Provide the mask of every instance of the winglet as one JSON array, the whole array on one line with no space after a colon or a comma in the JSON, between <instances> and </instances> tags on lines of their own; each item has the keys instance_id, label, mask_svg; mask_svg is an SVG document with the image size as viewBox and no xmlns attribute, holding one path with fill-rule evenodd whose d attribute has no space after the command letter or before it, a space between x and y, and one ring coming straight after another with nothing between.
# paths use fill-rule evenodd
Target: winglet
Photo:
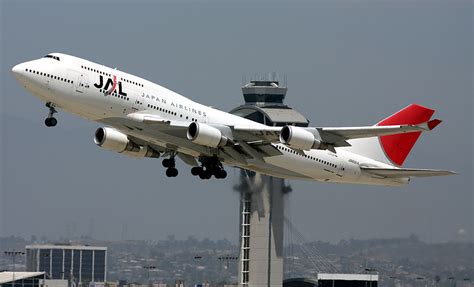
<instances>
[{"instance_id":1,"label":"winglet","mask_svg":"<svg viewBox=\"0 0 474 287\"><path fill-rule=\"evenodd\" d=\"M442 122L443 121L438 119L434 119L429 121L428 121L427 125L428 125L429 130L432 130Z\"/></svg>"}]
</instances>

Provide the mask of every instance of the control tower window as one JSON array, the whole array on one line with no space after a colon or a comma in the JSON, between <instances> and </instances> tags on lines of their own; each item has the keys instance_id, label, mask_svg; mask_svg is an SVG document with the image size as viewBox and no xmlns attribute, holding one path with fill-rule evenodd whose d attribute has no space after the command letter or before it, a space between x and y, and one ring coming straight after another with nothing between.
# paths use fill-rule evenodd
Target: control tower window
<instances>
[{"instance_id":1,"label":"control tower window","mask_svg":"<svg viewBox=\"0 0 474 287\"><path fill-rule=\"evenodd\" d=\"M283 98L284 100L285 95L277 94L244 94L244 98L246 102L251 103L261 102L270 103L283 103Z\"/></svg>"}]
</instances>

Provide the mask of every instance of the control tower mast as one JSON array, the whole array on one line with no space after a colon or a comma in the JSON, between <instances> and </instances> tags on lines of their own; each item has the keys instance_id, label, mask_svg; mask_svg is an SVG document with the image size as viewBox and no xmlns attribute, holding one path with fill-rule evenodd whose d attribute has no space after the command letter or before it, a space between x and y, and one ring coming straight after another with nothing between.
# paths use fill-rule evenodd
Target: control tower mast
<instances>
[{"instance_id":1,"label":"control tower mast","mask_svg":"<svg viewBox=\"0 0 474 287\"><path fill-rule=\"evenodd\" d=\"M266 287L272 286L277 287L282 286L283 278L283 250L284 228L284 194L291 190L284 179L271 177L242 170L240 183L235 189L241 192L240 215L240 247L239 286ZM230 113L270 126L282 126L287 125L308 126L309 122L302 114L283 103L286 96L287 88L281 86L278 80L252 80L241 88L246 103L234 109Z\"/></svg>"}]
</instances>

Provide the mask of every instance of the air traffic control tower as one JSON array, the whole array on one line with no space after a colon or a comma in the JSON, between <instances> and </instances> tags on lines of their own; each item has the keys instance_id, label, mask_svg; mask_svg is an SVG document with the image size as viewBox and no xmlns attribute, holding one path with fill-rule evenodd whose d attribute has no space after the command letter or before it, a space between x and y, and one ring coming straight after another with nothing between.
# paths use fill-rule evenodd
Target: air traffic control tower
<instances>
[{"instance_id":1,"label":"air traffic control tower","mask_svg":"<svg viewBox=\"0 0 474 287\"><path fill-rule=\"evenodd\" d=\"M309 122L302 114L286 105L283 102L286 96L287 88L280 86L279 81L273 80L253 80L242 87L242 91L245 102L245 104L233 109L230 113L270 126L278 126L293 125L307 127Z\"/></svg>"},{"instance_id":2,"label":"air traffic control tower","mask_svg":"<svg viewBox=\"0 0 474 287\"><path fill-rule=\"evenodd\" d=\"M286 184L284 179L276 178L246 171L242 171L239 185L234 188L240 192L240 239L239 286L260 287L281 287L283 282L283 250L284 228L284 196L292 189ZM233 109L230 113L270 126L278 126L293 125L305 127L310 123L302 114L283 103L286 96L287 88L281 86L278 80L253 80L242 87L245 104Z\"/></svg>"}]
</instances>

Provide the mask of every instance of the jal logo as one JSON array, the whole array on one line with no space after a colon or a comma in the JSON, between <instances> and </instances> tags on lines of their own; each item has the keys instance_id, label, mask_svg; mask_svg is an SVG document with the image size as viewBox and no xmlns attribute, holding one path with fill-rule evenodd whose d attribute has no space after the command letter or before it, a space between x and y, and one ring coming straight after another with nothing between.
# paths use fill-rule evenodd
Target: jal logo
<instances>
[{"instance_id":1,"label":"jal logo","mask_svg":"<svg viewBox=\"0 0 474 287\"><path fill-rule=\"evenodd\" d=\"M122 87L122 82L118 81L117 82L117 78L114 74L113 79L109 78L107 78L106 82L105 80L102 74L99 77L99 83L95 83L94 86L99 89L103 89L104 90L106 94L111 94L115 92L118 85L118 94L122 96L127 96L127 93L123 92Z\"/></svg>"}]
</instances>

